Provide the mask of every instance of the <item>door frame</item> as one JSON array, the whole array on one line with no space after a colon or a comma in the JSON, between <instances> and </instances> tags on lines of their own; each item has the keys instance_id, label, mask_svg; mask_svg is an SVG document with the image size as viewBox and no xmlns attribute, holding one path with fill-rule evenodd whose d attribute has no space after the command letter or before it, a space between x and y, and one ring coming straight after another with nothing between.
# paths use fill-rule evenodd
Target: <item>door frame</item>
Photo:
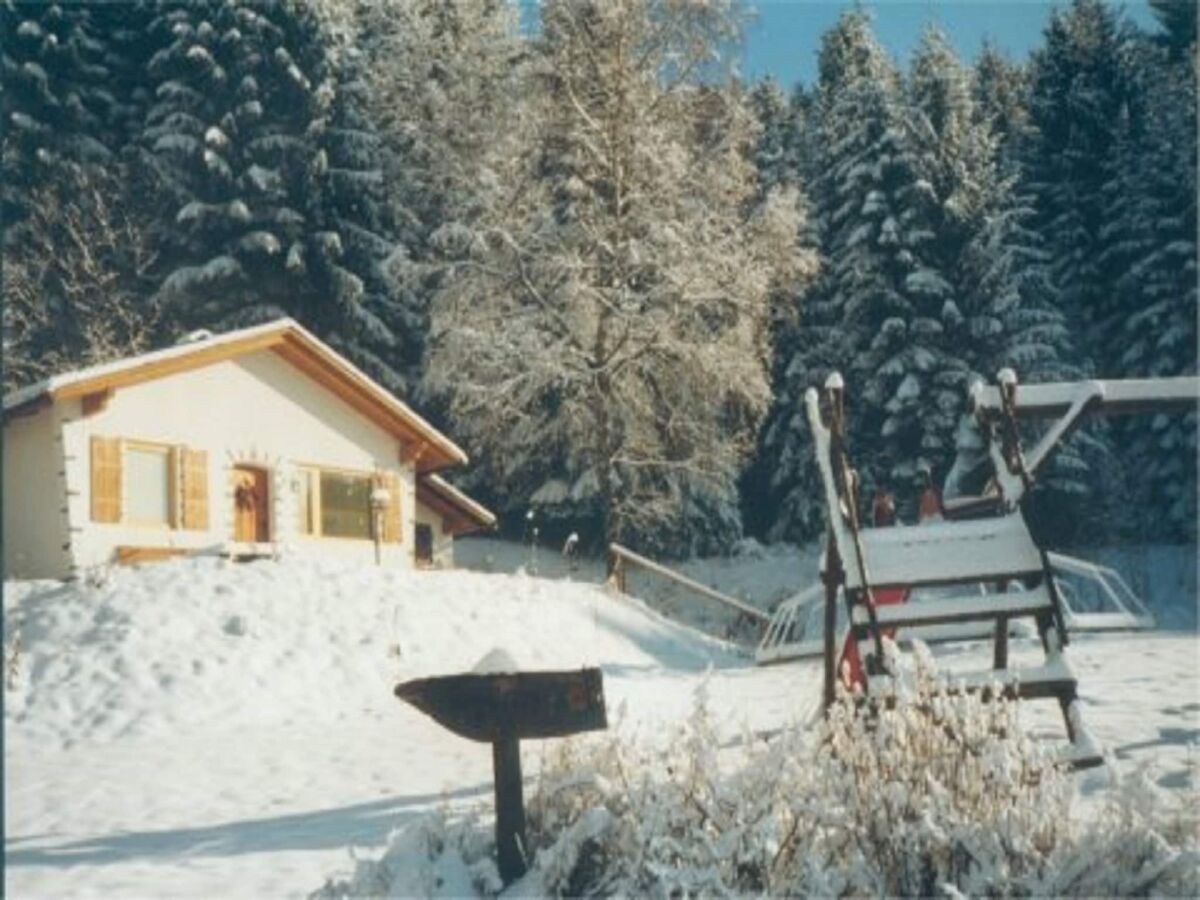
<instances>
[{"instance_id":1,"label":"door frame","mask_svg":"<svg viewBox=\"0 0 1200 900\"><path fill-rule=\"evenodd\" d=\"M271 505L272 481L270 468L257 462L235 462L230 467L232 512L232 539L238 543L246 543L263 544L271 542L274 526ZM263 508L256 516L254 538L250 540L242 540L238 534L238 487L239 473L253 474L255 479L256 495L260 495ZM266 534L260 538L258 532L260 523Z\"/></svg>"}]
</instances>

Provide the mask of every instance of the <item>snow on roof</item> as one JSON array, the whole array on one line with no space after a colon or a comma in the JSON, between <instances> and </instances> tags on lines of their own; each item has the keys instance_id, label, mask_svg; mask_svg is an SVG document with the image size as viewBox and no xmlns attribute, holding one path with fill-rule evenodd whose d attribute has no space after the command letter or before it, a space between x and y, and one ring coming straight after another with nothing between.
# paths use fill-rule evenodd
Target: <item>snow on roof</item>
<instances>
[{"instance_id":1,"label":"snow on roof","mask_svg":"<svg viewBox=\"0 0 1200 900\"><path fill-rule=\"evenodd\" d=\"M344 390L362 402L361 410L374 418L394 433L400 428L404 439L428 443L436 451L427 463L430 467L467 463L466 453L419 414L290 317L209 337L195 332L191 339L171 347L55 375L4 395L2 412L9 414L29 405L133 384L262 349L272 349L321 383L335 383L340 396ZM315 362L316 366L298 366L299 359Z\"/></svg>"},{"instance_id":2,"label":"snow on roof","mask_svg":"<svg viewBox=\"0 0 1200 900\"><path fill-rule=\"evenodd\" d=\"M165 348L54 375L6 394L3 400L3 411L8 411L44 396L52 396L64 388L113 375L138 366L166 361L194 354L201 341L191 340ZM231 343L255 336L272 334L289 325L301 328L292 318L283 318L260 325L214 335L203 340L203 347L214 347Z\"/></svg>"}]
</instances>

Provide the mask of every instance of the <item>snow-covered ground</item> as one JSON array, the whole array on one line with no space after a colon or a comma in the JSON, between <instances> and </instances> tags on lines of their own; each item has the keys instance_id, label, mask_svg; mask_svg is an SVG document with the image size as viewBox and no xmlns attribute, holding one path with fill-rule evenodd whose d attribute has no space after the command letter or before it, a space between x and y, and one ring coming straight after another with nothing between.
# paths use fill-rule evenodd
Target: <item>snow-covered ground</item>
<instances>
[{"instance_id":1,"label":"snow-covered ground","mask_svg":"<svg viewBox=\"0 0 1200 900\"><path fill-rule=\"evenodd\" d=\"M731 744L743 730L769 731L812 714L820 678L815 663L755 668L743 653L582 579L550 580L519 574L464 572L396 573L299 562L237 564L197 559L109 572L81 584L6 583L5 791L7 887L11 897L303 896L353 869L353 856L379 855L392 829L435 808L491 805L491 748L460 740L392 696L396 680L468 669L497 646L530 669L602 665L611 720L624 706L624 728L652 736L688 714L696 687L707 677L712 708ZM1196 634L1081 636L1072 648L1090 727L1123 767L1152 762L1158 785L1181 788L1200 735L1200 662ZM1053 703L1028 705L1026 722L1036 734L1061 735L1061 721ZM525 744L526 775L537 771L538 743ZM947 652L960 661L984 652L961 648ZM1085 794L1099 783L1093 775L1077 779ZM770 552L755 565L771 568Z\"/></svg>"}]
</instances>

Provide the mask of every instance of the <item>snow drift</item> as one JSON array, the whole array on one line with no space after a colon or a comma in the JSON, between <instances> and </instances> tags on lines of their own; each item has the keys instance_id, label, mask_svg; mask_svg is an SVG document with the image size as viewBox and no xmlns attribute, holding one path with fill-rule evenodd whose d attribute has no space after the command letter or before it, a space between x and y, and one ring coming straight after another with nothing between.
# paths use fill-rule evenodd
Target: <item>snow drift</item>
<instances>
[{"instance_id":1,"label":"snow drift","mask_svg":"<svg viewBox=\"0 0 1200 900\"><path fill-rule=\"evenodd\" d=\"M730 648L662 618L631 598L611 595L595 584L549 583L525 576L365 569L340 563L303 561L235 563L213 559L194 559L98 572L81 583L17 582L6 584L6 645L16 657L14 685L7 695L6 725L45 745L177 733L219 718L225 726L307 715L314 709L354 709L389 693L399 679L470 670L486 652L500 645L522 668L545 669L604 664L695 670L734 660Z\"/></svg>"}]
</instances>

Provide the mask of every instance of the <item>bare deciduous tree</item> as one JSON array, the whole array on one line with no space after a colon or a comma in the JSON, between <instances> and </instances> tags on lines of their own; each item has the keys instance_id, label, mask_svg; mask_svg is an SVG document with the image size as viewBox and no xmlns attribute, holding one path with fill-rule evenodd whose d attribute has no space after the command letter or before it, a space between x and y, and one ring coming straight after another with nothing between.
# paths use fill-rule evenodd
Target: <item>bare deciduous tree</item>
<instances>
[{"instance_id":1,"label":"bare deciduous tree","mask_svg":"<svg viewBox=\"0 0 1200 900\"><path fill-rule=\"evenodd\" d=\"M6 391L62 370L109 360L148 349L158 322L158 311L148 298L147 277L155 259L153 230L123 166L111 171L94 166L69 165L62 168L58 179L34 192L29 217L10 235L4 249L3 310L4 387Z\"/></svg>"},{"instance_id":2,"label":"bare deciduous tree","mask_svg":"<svg viewBox=\"0 0 1200 900\"><path fill-rule=\"evenodd\" d=\"M435 298L427 386L445 399L456 430L478 449L501 503L513 509L532 498L564 515L600 516L606 541L632 538L661 546L655 535L707 517L737 519L735 480L770 397L766 368L768 304L772 288L810 273L815 260L798 251L799 208L795 194L777 193L756 203L756 178L749 157L755 135L754 120L737 87L717 77L712 64L740 29L733 5L673 0L620 0L616 2L547 2L525 110L528 148L472 234L468 252Z\"/></svg>"}]
</instances>

